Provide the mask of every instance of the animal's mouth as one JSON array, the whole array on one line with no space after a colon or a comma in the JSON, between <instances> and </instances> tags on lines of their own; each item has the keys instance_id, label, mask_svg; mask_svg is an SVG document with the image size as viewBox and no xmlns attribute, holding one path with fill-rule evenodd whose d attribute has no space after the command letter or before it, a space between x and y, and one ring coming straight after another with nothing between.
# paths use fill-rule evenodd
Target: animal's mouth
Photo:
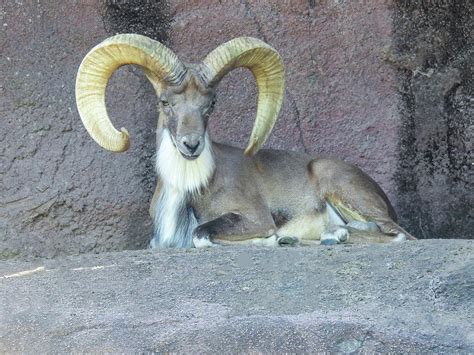
<instances>
[{"instance_id":1,"label":"animal's mouth","mask_svg":"<svg viewBox=\"0 0 474 355\"><path fill-rule=\"evenodd\" d=\"M198 155L189 155L184 153L180 151L181 155L187 160L191 160L191 161L196 159L200 156Z\"/></svg>"},{"instance_id":2,"label":"animal's mouth","mask_svg":"<svg viewBox=\"0 0 474 355\"><path fill-rule=\"evenodd\" d=\"M190 160L190 161L194 160L198 158L200 154L190 154L182 152L178 146L173 135L170 134L171 140L175 148L186 160Z\"/></svg>"}]
</instances>

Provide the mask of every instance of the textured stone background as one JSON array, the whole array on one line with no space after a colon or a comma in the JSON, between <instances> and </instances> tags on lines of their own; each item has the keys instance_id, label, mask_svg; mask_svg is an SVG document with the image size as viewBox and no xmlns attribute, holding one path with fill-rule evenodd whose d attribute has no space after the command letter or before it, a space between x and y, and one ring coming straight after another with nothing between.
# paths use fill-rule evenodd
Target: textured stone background
<instances>
[{"instance_id":1,"label":"textured stone background","mask_svg":"<svg viewBox=\"0 0 474 355\"><path fill-rule=\"evenodd\" d=\"M399 1L399 5L394 11L393 51L387 57L399 71L400 111L402 120L399 133L399 155L398 162L399 172L395 175L398 191L398 205L399 215L412 232L421 238L431 237L473 238L473 203L472 152L474 105L474 3L467 1L446 1L422 2L416 5L406 1Z\"/></svg>"},{"instance_id":2,"label":"textured stone background","mask_svg":"<svg viewBox=\"0 0 474 355\"><path fill-rule=\"evenodd\" d=\"M0 257L42 256L143 248L151 233L151 221L147 213L155 181L153 169L154 131L157 119L156 100L149 84L138 69L130 67L120 69L111 80L107 99L109 110L117 127L128 127L133 140L131 149L125 154L114 154L101 150L84 131L75 107L74 96L75 75L80 62L89 49L111 34L127 32L141 33L167 43L183 60L196 61L220 43L240 35L256 36L272 44L282 55L287 68L287 92L281 116L267 146L292 149L339 157L359 165L381 184L402 217L402 225L419 237L472 238L472 188L469 184L473 105L472 50L474 4L452 1L224 1L158 1L98 0L78 1L10 1L1 3L0 123ZM237 70L222 82L212 123L214 139L243 147L249 134L255 112L255 88L251 74Z\"/></svg>"}]
</instances>

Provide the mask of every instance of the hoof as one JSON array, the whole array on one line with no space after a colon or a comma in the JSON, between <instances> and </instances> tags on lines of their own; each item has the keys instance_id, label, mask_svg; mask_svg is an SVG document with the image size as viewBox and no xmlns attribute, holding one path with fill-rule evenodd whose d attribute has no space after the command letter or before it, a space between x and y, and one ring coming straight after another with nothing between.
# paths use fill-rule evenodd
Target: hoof
<instances>
[{"instance_id":1,"label":"hoof","mask_svg":"<svg viewBox=\"0 0 474 355\"><path fill-rule=\"evenodd\" d=\"M398 233L396 237L394 237L393 241L392 239L392 243L400 243L408 240L408 239L404 233Z\"/></svg>"},{"instance_id":2,"label":"hoof","mask_svg":"<svg viewBox=\"0 0 474 355\"><path fill-rule=\"evenodd\" d=\"M216 247L219 245L210 241L209 238L205 237L193 237L193 243L195 248L207 248Z\"/></svg>"},{"instance_id":3,"label":"hoof","mask_svg":"<svg viewBox=\"0 0 474 355\"><path fill-rule=\"evenodd\" d=\"M323 245L331 245L344 243L348 242L349 238L349 233L347 229L343 228L339 228L334 231L330 232L325 232L321 237L321 242L319 242Z\"/></svg>"},{"instance_id":4,"label":"hoof","mask_svg":"<svg viewBox=\"0 0 474 355\"><path fill-rule=\"evenodd\" d=\"M279 246L294 246L298 244L299 242L297 238L293 237L279 237L277 240Z\"/></svg>"},{"instance_id":5,"label":"hoof","mask_svg":"<svg viewBox=\"0 0 474 355\"><path fill-rule=\"evenodd\" d=\"M339 242L334 239L321 239L321 240L320 244L323 245L334 245L339 244L337 243Z\"/></svg>"}]
</instances>

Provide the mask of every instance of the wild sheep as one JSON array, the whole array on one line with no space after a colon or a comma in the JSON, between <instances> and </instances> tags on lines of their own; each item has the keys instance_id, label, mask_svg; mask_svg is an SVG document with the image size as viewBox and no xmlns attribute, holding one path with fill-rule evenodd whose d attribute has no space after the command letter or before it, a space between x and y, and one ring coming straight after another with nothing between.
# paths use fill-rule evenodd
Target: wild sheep
<instances>
[{"instance_id":1,"label":"wild sheep","mask_svg":"<svg viewBox=\"0 0 474 355\"><path fill-rule=\"evenodd\" d=\"M122 65L135 64L141 67L152 84L159 99L156 167L159 179L150 210L155 222L155 232L150 244L153 247L205 247L223 243L247 242L268 245L280 245L317 240L326 244L348 242L387 242L414 238L396 223L396 214L382 189L367 175L358 168L339 160L312 157L302 153L274 150L259 150L269 135L279 114L284 92L284 68L279 54L270 46L258 39L247 37L236 38L219 46L205 57L202 62L192 65L184 65L172 51L160 43L144 36L133 34L122 34L108 38L91 50L81 63L76 80L76 101L83 124L94 140L105 149L118 152L127 150L129 146L128 132L123 128L119 132L114 128L108 116L105 104L105 92L108 81L114 71ZM226 74L237 67L247 67L254 75L259 89L257 115L249 143L245 151L226 145L214 143L208 135L208 119L214 107L216 86Z\"/></svg>"}]
</instances>

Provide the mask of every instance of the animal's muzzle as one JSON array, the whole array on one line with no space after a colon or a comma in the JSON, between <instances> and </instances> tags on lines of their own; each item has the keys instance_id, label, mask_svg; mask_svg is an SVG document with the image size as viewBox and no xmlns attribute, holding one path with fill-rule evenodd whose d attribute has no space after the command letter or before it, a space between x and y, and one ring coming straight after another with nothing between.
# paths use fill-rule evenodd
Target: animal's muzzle
<instances>
[{"instance_id":1,"label":"animal's muzzle","mask_svg":"<svg viewBox=\"0 0 474 355\"><path fill-rule=\"evenodd\" d=\"M188 159L197 158L201 153L204 147L204 140L202 135L194 134L190 134L180 137L178 140L178 148L183 156Z\"/></svg>"}]
</instances>

